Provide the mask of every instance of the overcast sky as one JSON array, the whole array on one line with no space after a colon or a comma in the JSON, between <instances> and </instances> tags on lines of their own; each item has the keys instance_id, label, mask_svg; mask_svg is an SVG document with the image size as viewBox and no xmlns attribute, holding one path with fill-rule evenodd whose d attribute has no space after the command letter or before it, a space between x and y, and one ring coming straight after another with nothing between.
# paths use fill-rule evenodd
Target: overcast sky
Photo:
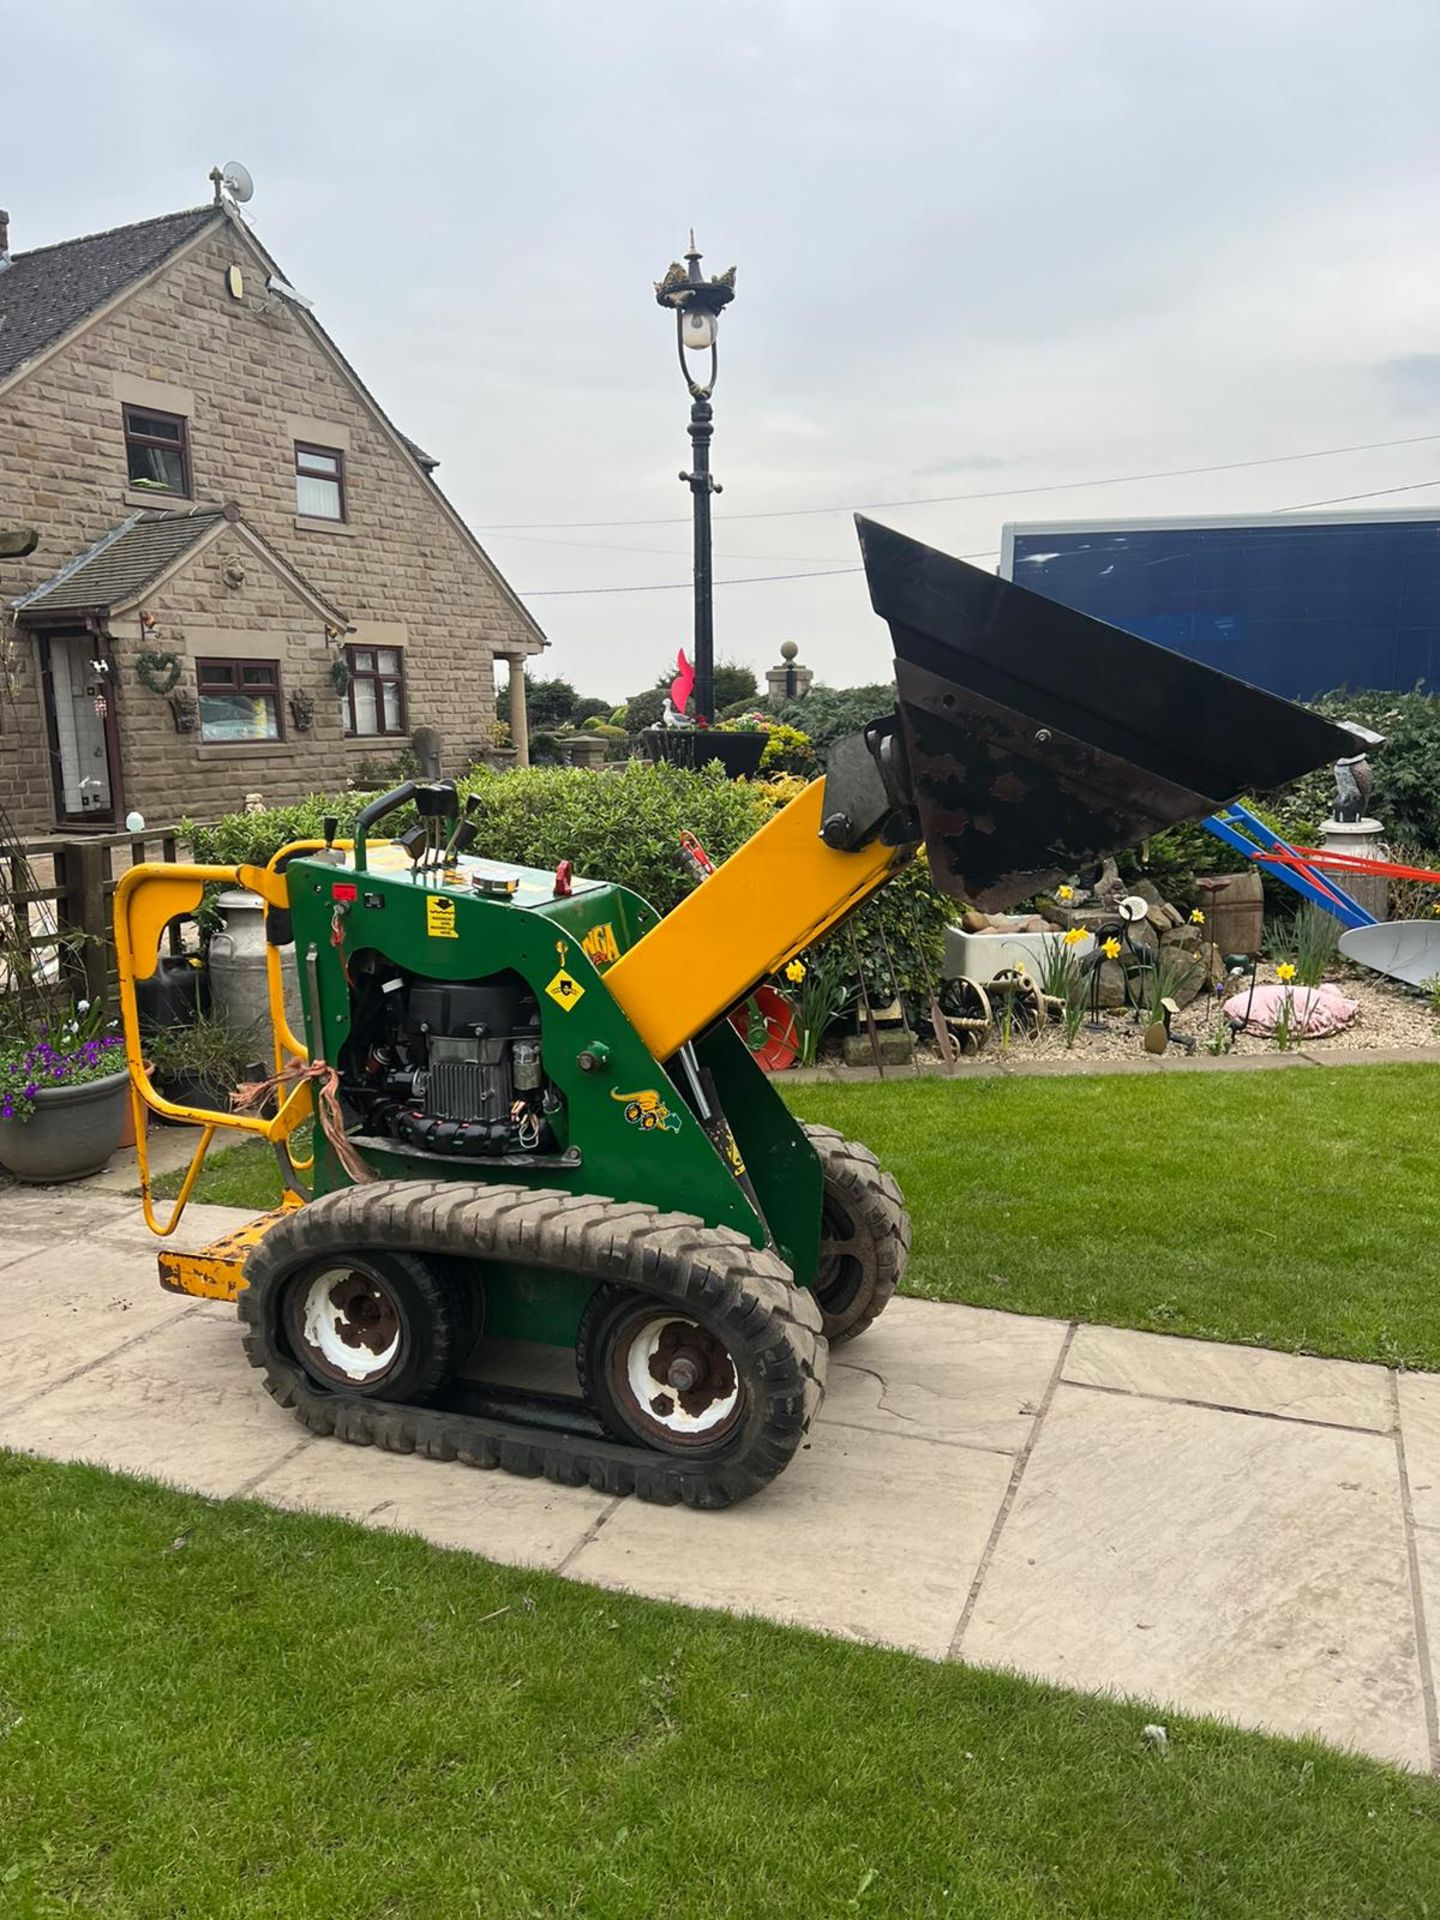
<instances>
[{"instance_id":1,"label":"overcast sky","mask_svg":"<svg viewBox=\"0 0 1440 1920\"><path fill-rule=\"evenodd\" d=\"M1429 443L1197 477L884 510L879 516L954 553L993 552L1005 520L1266 510L1431 481L1373 505L1440 504L1440 5L1426 0L1013 0L713 0L700 8L640 0L488 0L487 5L251 0L206 7L60 0L47 9L6 9L0 187L17 250L206 201L211 164L238 157L255 175L252 224L400 427L441 459L439 478L551 637L543 669L616 699L650 682L690 633L686 396L653 285L695 226L708 273L738 263L738 296L722 321L716 412L716 571L720 580L856 566L850 509L861 504L1042 486L1431 434ZM763 669L789 637L826 682L888 678L889 652L858 573L719 589L716 652ZM662 584L681 591L559 595L553 590Z\"/></svg>"}]
</instances>

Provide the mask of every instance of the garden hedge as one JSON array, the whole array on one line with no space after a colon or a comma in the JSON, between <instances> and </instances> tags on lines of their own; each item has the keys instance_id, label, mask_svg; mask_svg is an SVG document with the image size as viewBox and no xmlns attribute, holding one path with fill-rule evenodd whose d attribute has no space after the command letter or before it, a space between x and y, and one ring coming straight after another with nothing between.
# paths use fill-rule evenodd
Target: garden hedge
<instances>
[{"instance_id":1,"label":"garden hedge","mask_svg":"<svg viewBox=\"0 0 1440 1920\"><path fill-rule=\"evenodd\" d=\"M463 795L479 795L477 852L501 861L549 869L568 857L580 875L606 878L636 891L663 913L675 907L695 885L677 861L680 833L691 830L717 863L735 852L804 782L794 777L753 782L728 781L717 767L697 771L633 760L610 769L538 768L500 772L478 768L457 782ZM848 928L836 935L847 957L845 972L852 991L857 972L852 955L858 951L871 1000L888 1003L897 989L921 1012L937 974L949 904L933 889L922 860L855 917L853 948ZM370 794L312 795L290 806L225 816L213 824L181 823L196 860L208 864L263 864L291 840L322 837L324 817L334 814L346 839ZM404 816L386 821L386 832L396 831Z\"/></svg>"}]
</instances>

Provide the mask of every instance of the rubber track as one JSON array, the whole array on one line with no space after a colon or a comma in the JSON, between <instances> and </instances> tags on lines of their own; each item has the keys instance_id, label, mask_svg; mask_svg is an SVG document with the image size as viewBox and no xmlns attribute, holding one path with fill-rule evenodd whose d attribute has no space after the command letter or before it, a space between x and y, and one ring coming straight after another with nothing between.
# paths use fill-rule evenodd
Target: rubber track
<instances>
[{"instance_id":1,"label":"rubber track","mask_svg":"<svg viewBox=\"0 0 1440 1920\"><path fill-rule=\"evenodd\" d=\"M250 1255L238 1304L247 1358L264 1374L267 1390L316 1434L574 1485L659 1503L718 1509L750 1496L781 1472L800 1446L823 1397L827 1352L818 1305L774 1253L757 1249L738 1232L650 1206L515 1186L483 1186L443 1182L389 1182L342 1190L315 1200L274 1226ZM314 1386L264 1333L269 1299L294 1267L319 1255L370 1248L514 1261L586 1275L669 1301L725 1335L758 1387L740 1451L709 1463L672 1458L637 1446L439 1409L332 1394Z\"/></svg>"},{"instance_id":2,"label":"rubber track","mask_svg":"<svg viewBox=\"0 0 1440 1920\"><path fill-rule=\"evenodd\" d=\"M820 1157L825 1181L861 1225L870 1229L873 1259L869 1264L869 1291L864 1310L848 1327L828 1330L833 1345L855 1338L873 1324L893 1296L908 1264L911 1242L911 1222L898 1181L882 1168L873 1152L861 1143L847 1140L836 1128L803 1122L802 1129Z\"/></svg>"}]
</instances>

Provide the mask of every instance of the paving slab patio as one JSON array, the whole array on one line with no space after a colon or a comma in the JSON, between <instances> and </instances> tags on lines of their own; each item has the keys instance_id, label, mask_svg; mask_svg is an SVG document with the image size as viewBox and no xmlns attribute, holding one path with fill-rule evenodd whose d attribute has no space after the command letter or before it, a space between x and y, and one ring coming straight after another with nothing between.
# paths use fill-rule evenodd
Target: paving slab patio
<instances>
[{"instance_id":1,"label":"paving slab patio","mask_svg":"<svg viewBox=\"0 0 1440 1920\"><path fill-rule=\"evenodd\" d=\"M863 1339L833 1355L829 1398L805 1451L764 1495L725 1514L696 1514L312 1439L269 1399L241 1353L233 1309L163 1294L135 1201L90 1187L42 1190L0 1184L0 1291L8 1337L0 1390L0 1445L156 1477L215 1496L239 1494L419 1534L438 1543L636 1593L749 1613L1230 1718L1242 1725L1315 1735L1412 1768L1440 1771L1431 1647L1440 1637L1440 1379L1359 1365L902 1299ZM245 1217L225 1208L190 1208L176 1240L193 1246Z\"/></svg>"}]
</instances>

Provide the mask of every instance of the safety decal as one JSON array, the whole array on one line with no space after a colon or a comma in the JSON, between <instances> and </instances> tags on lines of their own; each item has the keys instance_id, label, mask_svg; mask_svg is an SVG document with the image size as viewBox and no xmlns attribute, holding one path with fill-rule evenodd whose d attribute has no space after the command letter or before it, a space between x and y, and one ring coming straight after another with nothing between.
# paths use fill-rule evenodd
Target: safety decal
<instances>
[{"instance_id":1,"label":"safety decal","mask_svg":"<svg viewBox=\"0 0 1440 1920\"><path fill-rule=\"evenodd\" d=\"M444 938L455 939L459 937L456 922L456 901L443 895L433 894L426 897L426 933L429 938Z\"/></svg>"},{"instance_id":2,"label":"safety decal","mask_svg":"<svg viewBox=\"0 0 1440 1920\"><path fill-rule=\"evenodd\" d=\"M619 959L620 952L612 924L607 922L596 926L586 933L581 941L582 949L596 968L606 967Z\"/></svg>"},{"instance_id":3,"label":"safety decal","mask_svg":"<svg viewBox=\"0 0 1440 1920\"><path fill-rule=\"evenodd\" d=\"M577 1005L586 990L579 981L562 966L544 988L548 996L567 1012Z\"/></svg>"},{"instance_id":4,"label":"safety decal","mask_svg":"<svg viewBox=\"0 0 1440 1920\"><path fill-rule=\"evenodd\" d=\"M612 1090L611 1098L624 1103L624 1116L627 1122L646 1131L661 1130L675 1132L680 1130L681 1122L679 1114L667 1108L657 1089L643 1089L628 1093Z\"/></svg>"}]
</instances>

